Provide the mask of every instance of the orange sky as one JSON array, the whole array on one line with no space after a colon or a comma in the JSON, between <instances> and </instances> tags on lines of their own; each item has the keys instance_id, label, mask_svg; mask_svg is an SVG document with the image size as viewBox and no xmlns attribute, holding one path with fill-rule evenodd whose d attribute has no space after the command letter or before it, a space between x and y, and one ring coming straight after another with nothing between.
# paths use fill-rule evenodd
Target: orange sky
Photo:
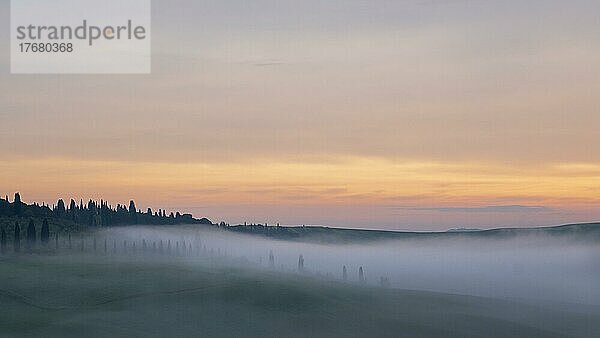
<instances>
[{"instance_id":1,"label":"orange sky","mask_svg":"<svg viewBox=\"0 0 600 338\"><path fill-rule=\"evenodd\" d=\"M58 159L19 160L1 164L3 187L9 191L22 190L25 200L53 202L57 196L79 198L102 198L123 203L134 197L140 207L181 209L216 219L256 222L309 223L314 219L327 221L327 212L344 213L330 218L332 223L361 227L360 221L370 222L364 226L385 228L394 225L431 226L449 221L474 226L479 222L495 225L518 221L527 225L592 219L600 202L600 166L580 164L562 164L531 167L463 162L456 163L396 162L378 158L342 158L328 162L263 162L259 161L240 163L178 163L107 161L85 161ZM22 180L23 176L36 178L32 180ZM286 215L282 210L291 211L293 215Z\"/></svg>"},{"instance_id":2,"label":"orange sky","mask_svg":"<svg viewBox=\"0 0 600 338\"><path fill-rule=\"evenodd\" d=\"M588 1L425 2L421 1L374 2L368 6L359 1L308 1L271 6L261 2L250 4L241 0L220 3L199 1L154 2L152 75L113 75L9 75L8 32L0 31L0 194L22 193L24 200L53 202L58 198L103 198L121 204L134 197L140 207L167 207L230 222L259 222L424 230L466 226L477 227L541 225L600 219L600 128L600 107L597 96L600 91L600 50L597 19L600 4ZM8 1L0 2L0 21L8 22Z\"/></svg>"}]
</instances>

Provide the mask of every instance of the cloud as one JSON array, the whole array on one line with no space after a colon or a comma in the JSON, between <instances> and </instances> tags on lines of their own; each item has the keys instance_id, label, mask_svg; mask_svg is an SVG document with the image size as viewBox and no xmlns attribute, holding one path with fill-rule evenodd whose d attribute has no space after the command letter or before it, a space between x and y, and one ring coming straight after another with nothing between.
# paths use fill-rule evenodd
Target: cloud
<instances>
[{"instance_id":1,"label":"cloud","mask_svg":"<svg viewBox=\"0 0 600 338\"><path fill-rule=\"evenodd\" d=\"M445 212L475 213L533 213L548 212L555 211L551 208L540 206L514 205L497 205L493 206L473 207L428 207L406 208L402 208L402 209L414 211L422 211Z\"/></svg>"},{"instance_id":2,"label":"cloud","mask_svg":"<svg viewBox=\"0 0 600 338\"><path fill-rule=\"evenodd\" d=\"M263 67L268 66L277 66L284 65L285 63L281 61L273 61L269 62L262 62L254 63L255 66Z\"/></svg>"}]
</instances>

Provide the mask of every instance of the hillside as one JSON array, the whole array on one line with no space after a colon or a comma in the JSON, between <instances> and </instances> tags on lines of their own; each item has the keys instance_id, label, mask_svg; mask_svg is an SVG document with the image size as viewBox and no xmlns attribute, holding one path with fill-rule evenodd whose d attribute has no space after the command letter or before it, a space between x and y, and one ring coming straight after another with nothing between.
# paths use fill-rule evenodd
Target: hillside
<instances>
[{"instance_id":1,"label":"hillside","mask_svg":"<svg viewBox=\"0 0 600 338\"><path fill-rule=\"evenodd\" d=\"M592 337L599 329L599 309L593 306L535 303L417 291L377 288L336 281L324 281L295 274L281 274L270 271L257 272L246 268L217 266L212 261L178 261L168 260L73 256L25 256L0 259L0 273L6 281L0 289L0 300L3 314L0 318L0 334L4 337L21 336L68 337L92 336L125 337L203 336L218 337L399 337Z\"/></svg>"},{"instance_id":2,"label":"hillside","mask_svg":"<svg viewBox=\"0 0 600 338\"><path fill-rule=\"evenodd\" d=\"M422 239L468 237L475 238L487 237L492 238L505 238L530 235L565 236L574 236L586 240L595 241L600 240L600 223L584 223L545 227L523 228L502 228L487 230L454 231L438 232L417 232L370 230L334 228L319 226L310 226L290 227L255 225L238 225L226 227L228 230L240 233L263 236L275 239L303 241L310 241L326 243L344 243L401 239Z\"/></svg>"}]
</instances>

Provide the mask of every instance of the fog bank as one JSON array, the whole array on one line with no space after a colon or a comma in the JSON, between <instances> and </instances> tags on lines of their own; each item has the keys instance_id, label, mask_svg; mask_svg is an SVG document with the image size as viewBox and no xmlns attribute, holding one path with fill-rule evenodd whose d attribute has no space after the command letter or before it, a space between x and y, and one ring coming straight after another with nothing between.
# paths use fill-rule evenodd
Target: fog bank
<instances>
[{"instance_id":1,"label":"fog bank","mask_svg":"<svg viewBox=\"0 0 600 338\"><path fill-rule=\"evenodd\" d=\"M131 227L106 229L96 235L107 239L109 253L116 246L118 251L123 250L123 245L128 245L130 253L135 242L137 254L141 254L142 243L146 241L147 253L151 257L153 244L157 255L159 243L163 242L163 254L167 254L167 242L171 245L170 252L174 260L186 255L186 261L203 260L209 257L220 257L219 262L226 264L243 261L251 269L280 271L284 273L298 273L323 279L343 280L343 267L347 266L347 283L359 283L359 267L363 268L366 284L392 287L396 288L501 298L514 298L600 305L600 246L590 242L580 242L570 237L561 238L541 236L525 236L505 239L463 237L383 241L360 244L329 245L275 240L257 236L236 234L225 230L201 228L193 226L173 228L135 226ZM299 255L303 256L303 270L298 271Z\"/></svg>"}]
</instances>

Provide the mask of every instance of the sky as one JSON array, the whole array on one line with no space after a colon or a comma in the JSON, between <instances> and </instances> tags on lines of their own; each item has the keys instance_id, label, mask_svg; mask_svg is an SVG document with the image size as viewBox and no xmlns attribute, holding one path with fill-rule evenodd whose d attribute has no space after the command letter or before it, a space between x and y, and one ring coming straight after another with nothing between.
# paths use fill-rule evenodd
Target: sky
<instances>
[{"instance_id":1,"label":"sky","mask_svg":"<svg viewBox=\"0 0 600 338\"><path fill-rule=\"evenodd\" d=\"M547 225L600 220L600 102L597 98L600 88L600 3L593 1L332 0L328 1L152 1L152 73L148 75L10 75L9 0L0 1L0 193L10 195L19 190L24 200L53 203L59 198L106 199L116 204L135 199L138 206L179 210L216 221L324 225L340 227L415 230Z\"/></svg>"}]
</instances>

